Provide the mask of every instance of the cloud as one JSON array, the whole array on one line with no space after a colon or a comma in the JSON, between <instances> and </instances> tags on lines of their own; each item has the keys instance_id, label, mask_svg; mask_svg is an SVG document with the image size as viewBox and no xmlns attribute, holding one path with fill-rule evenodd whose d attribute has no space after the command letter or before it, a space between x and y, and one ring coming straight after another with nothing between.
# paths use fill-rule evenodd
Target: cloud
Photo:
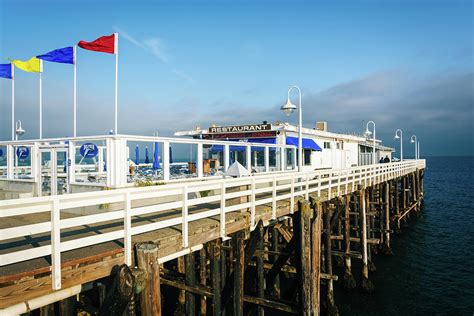
<instances>
[{"instance_id":1,"label":"cloud","mask_svg":"<svg viewBox=\"0 0 474 316\"><path fill-rule=\"evenodd\" d=\"M349 133L357 132L362 133L368 120L375 120L377 127L377 138L382 139L387 145L398 148L398 143L392 138L396 129L400 128L404 130L406 156L411 153L413 148L409 141L409 136L416 134L421 143L421 153L427 155L474 155L473 123L474 119L474 73L470 71L454 73L435 73L425 76L405 69L378 72L347 82L342 83L317 93L308 93L309 88L301 86L303 93L303 118L305 127L314 127L316 121L327 121L330 131ZM286 118L279 109L281 104L270 106L253 106L242 104L240 94L233 99L221 96L214 100L203 100L193 95L189 95L170 104L163 103L159 100L149 101L138 96L121 99L119 117L120 133L150 135L157 129L162 136L171 135L178 130L192 129L197 126L205 128L214 123L223 125L228 124L258 123L264 120L271 122L283 120L296 124L297 114ZM80 100L79 127L81 135L103 134L114 124L111 113L113 102L95 94L93 98L82 95ZM70 117L69 111L60 100L52 99L45 109L44 117L48 120L46 130L48 136L58 136L70 134L65 130L64 117ZM25 105L18 108L18 118L21 118L30 133L37 130L37 115L35 111L26 111L26 104L32 103L30 108L35 108L36 100L30 96L18 95L18 104ZM2 138L6 140L9 136L9 122L6 114L0 126ZM140 116L140 123L137 125L137 99L140 103L140 112L148 114ZM0 97L1 104L8 104L7 97ZM184 72L174 69L176 75L187 76ZM106 109L103 104L111 104Z\"/></svg>"},{"instance_id":2,"label":"cloud","mask_svg":"<svg viewBox=\"0 0 474 316\"><path fill-rule=\"evenodd\" d=\"M169 62L170 57L166 51L166 47L164 44L162 39L158 38L148 38L143 41L144 44L147 49L156 57L162 61L162 62L167 63Z\"/></svg>"},{"instance_id":3,"label":"cloud","mask_svg":"<svg viewBox=\"0 0 474 316\"><path fill-rule=\"evenodd\" d=\"M399 71L391 70L376 73L348 82L337 85L317 93L306 93L303 86L303 118L305 127L314 127L316 121L327 121L331 131L346 133L362 133L368 120L374 120L377 125L377 137L383 140L388 145L398 148L398 143L392 139L396 128L403 128L406 139L406 146L411 147L407 140L410 135L417 134L425 153L437 155L474 155L474 142L472 134L474 118L474 73L439 73L428 76L422 76L406 70ZM295 124L298 116L284 117L279 109L280 104L268 107L252 107L223 100L218 100L205 107L208 111L202 110L187 121L178 115L168 118L169 122L180 122L179 127L174 124L165 127L172 133L175 129L190 129L197 125L205 127L213 123L225 125L230 124L257 123L264 120L271 122L285 120ZM192 103L187 103L185 107L203 109L202 105L195 108Z\"/></svg>"},{"instance_id":4,"label":"cloud","mask_svg":"<svg viewBox=\"0 0 474 316\"><path fill-rule=\"evenodd\" d=\"M184 72L176 69L173 69L172 72L176 75L189 82L194 84L196 81L191 76Z\"/></svg>"},{"instance_id":5,"label":"cloud","mask_svg":"<svg viewBox=\"0 0 474 316\"><path fill-rule=\"evenodd\" d=\"M152 37L141 40L138 39L122 29L114 25L113 29L119 33L121 37L122 37L131 43L153 55L164 63L168 63L171 57L168 52L165 44L163 39L156 37Z\"/></svg>"}]
</instances>

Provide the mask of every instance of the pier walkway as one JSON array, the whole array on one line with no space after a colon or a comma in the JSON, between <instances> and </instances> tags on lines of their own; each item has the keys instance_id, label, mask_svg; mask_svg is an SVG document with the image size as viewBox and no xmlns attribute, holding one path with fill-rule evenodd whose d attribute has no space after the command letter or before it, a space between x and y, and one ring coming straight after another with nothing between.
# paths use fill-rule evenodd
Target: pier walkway
<instances>
[{"instance_id":1,"label":"pier walkway","mask_svg":"<svg viewBox=\"0 0 474 316\"><path fill-rule=\"evenodd\" d=\"M58 291L75 287L108 276L113 266L123 264L134 265L133 249L136 243L152 241L159 245L159 262L162 263L201 249L203 244L243 229L253 230L261 219L266 225L294 212L296 198L300 196L308 200L311 195L326 201L356 191L358 185L368 187L406 175L425 168L425 160L409 160L400 162L372 165L336 170L266 174L240 178L209 179L205 181L185 182L138 188L130 188L0 201L0 310Z\"/></svg>"}]
</instances>

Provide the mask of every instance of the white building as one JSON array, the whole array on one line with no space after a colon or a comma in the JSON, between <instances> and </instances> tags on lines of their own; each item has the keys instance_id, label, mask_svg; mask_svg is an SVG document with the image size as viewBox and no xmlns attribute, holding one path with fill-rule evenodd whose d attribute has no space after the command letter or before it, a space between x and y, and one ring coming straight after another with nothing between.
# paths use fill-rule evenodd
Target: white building
<instances>
[{"instance_id":1,"label":"white building","mask_svg":"<svg viewBox=\"0 0 474 316\"><path fill-rule=\"evenodd\" d=\"M335 133L327 131L327 122L318 122L314 128L303 128L303 170L309 170L351 167L361 165L370 164L372 160L372 141L363 136ZM264 122L260 124L231 126L212 126L207 129L197 128L193 130L176 132L174 136L188 136L201 139L226 140L260 143L267 143L294 145L298 145L298 127L287 123L279 122L272 124ZM378 162L380 157L391 156L393 149L382 145L380 140L376 140L376 161ZM286 155L288 169L296 165L297 157L293 157L292 151L288 151ZM235 159L240 161L239 157L244 155L235 150ZM214 154L217 158L218 154L210 149L209 158Z\"/></svg>"}]
</instances>

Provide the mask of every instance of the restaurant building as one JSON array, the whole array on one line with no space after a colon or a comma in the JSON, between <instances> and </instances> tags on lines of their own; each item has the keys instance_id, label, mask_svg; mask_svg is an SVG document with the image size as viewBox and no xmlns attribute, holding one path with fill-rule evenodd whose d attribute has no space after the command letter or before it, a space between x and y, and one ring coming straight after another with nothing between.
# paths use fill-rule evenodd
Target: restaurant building
<instances>
[{"instance_id":1,"label":"restaurant building","mask_svg":"<svg viewBox=\"0 0 474 316\"><path fill-rule=\"evenodd\" d=\"M364 136L329 132L327 122L317 122L314 128L303 128L303 171L336 168L345 168L372 163L373 142ZM233 126L220 126L214 125L205 130L197 127L193 130L176 132L174 136L186 136L201 139L232 141L273 144L282 144L298 146L298 127L284 122L269 123L265 121L260 124L256 124ZM381 140L376 140L376 162L387 155L390 159L394 148L383 146ZM207 147L208 158L222 159L222 146L213 146ZM297 160L297 152L288 150L286 154L286 168L295 168ZM244 162L244 153L245 147L233 146L231 159ZM255 166L261 165L257 161L262 158L257 153L251 157L255 162ZM276 151L271 151L270 155L276 155Z\"/></svg>"}]
</instances>

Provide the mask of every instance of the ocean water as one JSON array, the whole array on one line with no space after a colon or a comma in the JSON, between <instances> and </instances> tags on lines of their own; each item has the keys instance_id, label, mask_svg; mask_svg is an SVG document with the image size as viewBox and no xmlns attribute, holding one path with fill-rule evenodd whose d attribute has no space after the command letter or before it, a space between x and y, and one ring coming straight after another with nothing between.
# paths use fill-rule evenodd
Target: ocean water
<instances>
[{"instance_id":1,"label":"ocean water","mask_svg":"<svg viewBox=\"0 0 474 316\"><path fill-rule=\"evenodd\" d=\"M373 255L377 270L369 275L375 286L375 292L371 294L364 294L356 290L348 292L341 288L342 282L336 282L336 303L342 315L474 315L474 157L427 157L427 167L425 175L425 206L423 214L420 218L412 217L399 235L394 235L392 244L394 256ZM353 270L355 276L361 270Z\"/></svg>"}]
</instances>

